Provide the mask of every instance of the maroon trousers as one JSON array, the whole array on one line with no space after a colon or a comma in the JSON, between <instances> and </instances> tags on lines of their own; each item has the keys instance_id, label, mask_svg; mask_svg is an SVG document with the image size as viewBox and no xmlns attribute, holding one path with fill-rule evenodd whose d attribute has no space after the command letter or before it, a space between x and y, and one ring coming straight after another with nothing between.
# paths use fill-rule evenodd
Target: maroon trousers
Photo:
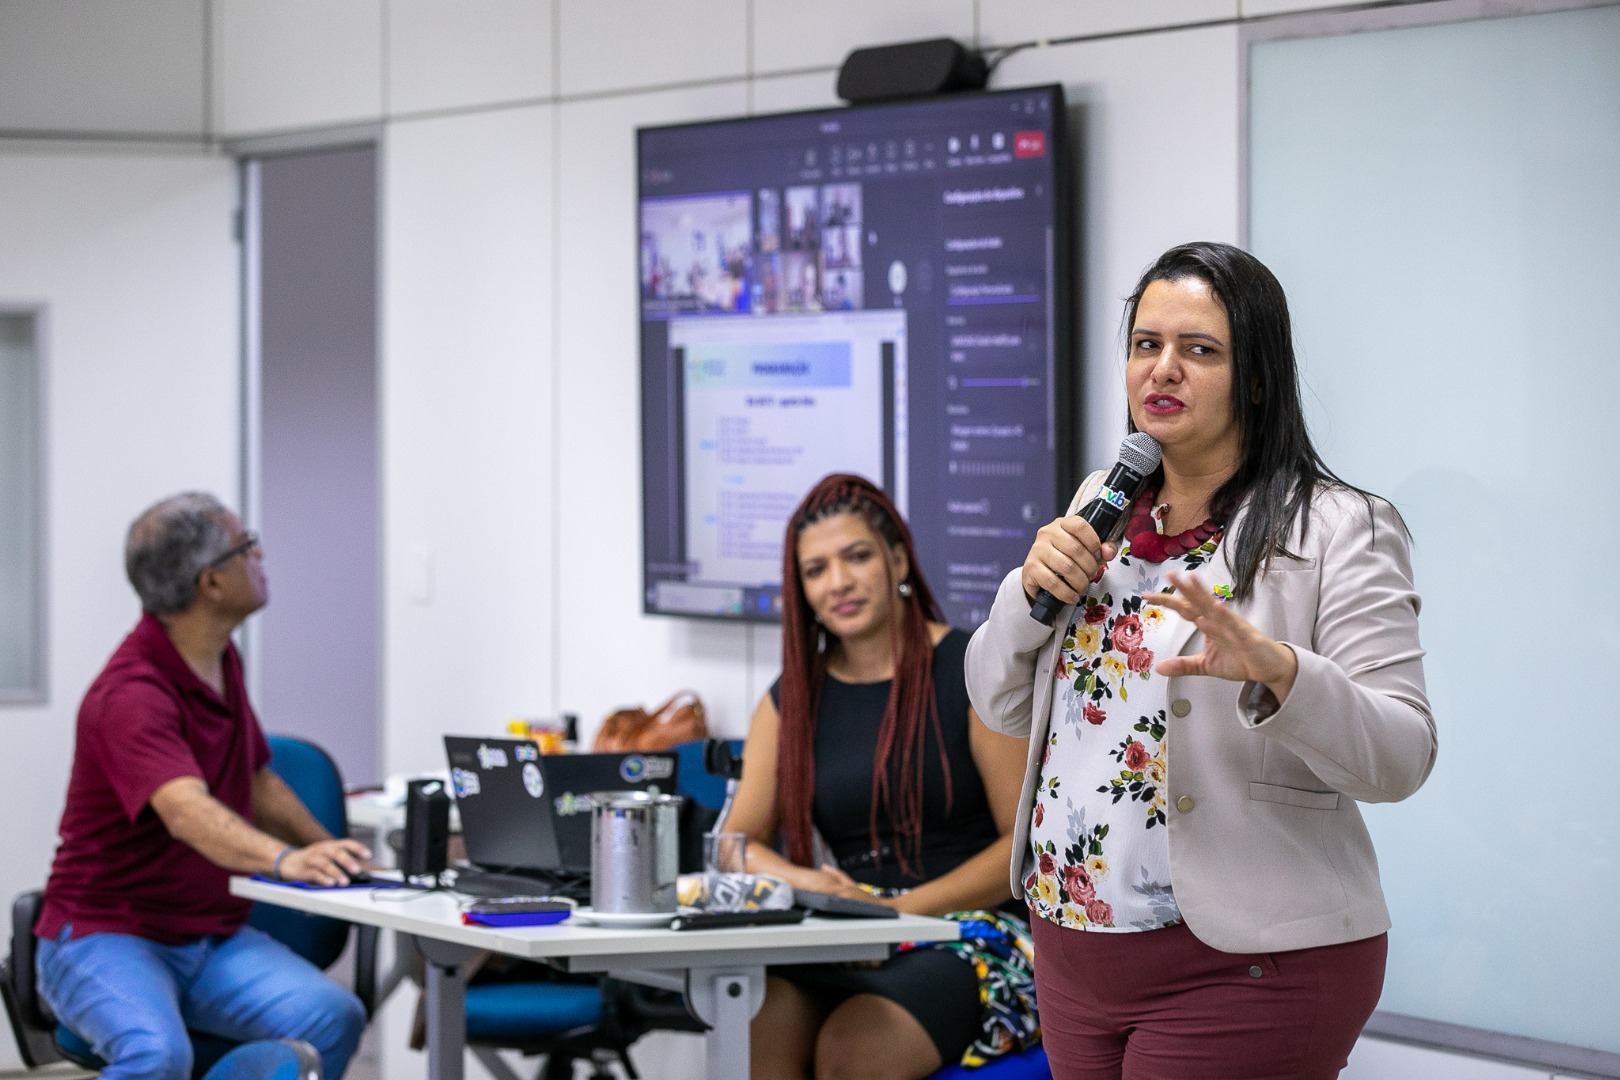
<instances>
[{"instance_id":1,"label":"maroon trousers","mask_svg":"<svg viewBox=\"0 0 1620 1080\"><path fill-rule=\"evenodd\" d=\"M1054 1080L1330 1080L1338 1075L1381 994L1387 951L1387 935L1336 945L1270 954L1228 954L1201 943L1185 925L1137 933L1103 933L1065 929L1034 915L1035 970L1041 1026Z\"/></svg>"}]
</instances>

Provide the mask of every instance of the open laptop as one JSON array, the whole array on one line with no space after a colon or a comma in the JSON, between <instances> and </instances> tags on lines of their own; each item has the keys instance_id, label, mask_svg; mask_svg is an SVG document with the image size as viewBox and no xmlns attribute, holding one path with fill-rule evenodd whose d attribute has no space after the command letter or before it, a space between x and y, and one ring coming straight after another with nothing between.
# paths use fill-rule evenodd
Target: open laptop
<instances>
[{"instance_id":1,"label":"open laptop","mask_svg":"<svg viewBox=\"0 0 1620 1080\"><path fill-rule=\"evenodd\" d=\"M653 794L675 792L678 760L674 753L571 754L541 755L535 742L524 739L446 736L444 742L468 860L480 869L539 877L588 877L591 863L592 792L606 791L643 791Z\"/></svg>"}]
</instances>

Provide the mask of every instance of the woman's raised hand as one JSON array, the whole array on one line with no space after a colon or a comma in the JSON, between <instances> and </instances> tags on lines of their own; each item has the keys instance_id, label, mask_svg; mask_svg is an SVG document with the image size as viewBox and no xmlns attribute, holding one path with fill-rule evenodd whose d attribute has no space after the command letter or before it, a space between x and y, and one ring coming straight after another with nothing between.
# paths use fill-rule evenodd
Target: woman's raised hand
<instances>
[{"instance_id":1,"label":"woman's raised hand","mask_svg":"<svg viewBox=\"0 0 1620 1080\"><path fill-rule=\"evenodd\" d=\"M1172 572L1167 576L1175 591L1145 595L1144 602L1167 608L1192 623L1204 638L1204 649L1197 654L1168 657L1154 666L1159 673L1168 676L1201 675L1233 681L1254 681L1268 686L1279 702L1285 701L1297 674L1298 662L1293 650L1265 635L1212 594L1195 575Z\"/></svg>"},{"instance_id":2,"label":"woman's raised hand","mask_svg":"<svg viewBox=\"0 0 1620 1080\"><path fill-rule=\"evenodd\" d=\"M1093 581L1116 551L1115 545L1102 543L1089 523L1078 515L1054 520L1040 529L1023 566L1021 578L1024 591L1031 604L1040 590L1044 589L1066 605L1078 602L1087 583Z\"/></svg>"}]
</instances>

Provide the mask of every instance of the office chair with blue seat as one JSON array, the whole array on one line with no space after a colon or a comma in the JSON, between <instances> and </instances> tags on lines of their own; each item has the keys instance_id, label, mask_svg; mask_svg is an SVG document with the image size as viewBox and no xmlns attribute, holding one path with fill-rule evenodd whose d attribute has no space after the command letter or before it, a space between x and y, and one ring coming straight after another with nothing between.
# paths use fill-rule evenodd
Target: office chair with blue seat
<instances>
[{"instance_id":1,"label":"office chair with blue seat","mask_svg":"<svg viewBox=\"0 0 1620 1080\"><path fill-rule=\"evenodd\" d=\"M545 1057L536 1080L572 1080L576 1060L595 1062L594 1077L614 1077L604 1066L604 1057L616 1060L632 1080L637 1075L625 1052L635 1036L625 1035L606 1006L599 981L564 981L566 975L554 980L530 980L469 985L465 992L467 1045L475 1058L498 1080L519 1080L518 1076L499 1055L500 1050Z\"/></svg>"},{"instance_id":2,"label":"office chair with blue seat","mask_svg":"<svg viewBox=\"0 0 1620 1080\"><path fill-rule=\"evenodd\" d=\"M334 760L317 744L295 736L272 735L267 738L271 751L270 766L302 801L319 823L334 837L348 836L346 793L341 774ZM331 917L309 915L276 905L255 904L248 923L274 938L323 970L330 968L345 950L352 924ZM355 927L354 991L370 1016L375 1007L377 927Z\"/></svg>"},{"instance_id":3,"label":"office chair with blue seat","mask_svg":"<svg viewBox=\"0 0 1620 1080\"><path fill-rule=\"evenodd\" d=\"M711 768L712 753L711 744L726 748L731 759L740 761L742 740L723 740L710 738L678 744L673 749L678 761L677 772L678 792L698 806L717 813L722 807L726 798L728 776Z\"/></svg>"},{"instance_id":4,"label":"office chair with blue seat","mask_svg":"<svg viewBox=\"0 0 1620 1080\"><path fill-rule=\"evenodd\" d=\"M39 889L21 893L13 903L11 950L0 963L0 989L22 1059L30 1069L64 1060L92 1070L103 1066L88 1043L64 1025L58 1024L36 989L34 928L44 896ZM271 766L335 837L348 834L342 776L329 756L312 742L289 736L270 736ZM338 920L306 915L268 905L255 905L248 922L323 969L330 967L346 947L350 924ZM356 942L355 992L370 1013L374 1005L376 929L361 927ZM203 1076L238 1046L232 1042L206 1033L192 1032L195 1077ZM244 1075L261 1075L247 1070L247 1062L271 1052L255 1050L249 1055L236 1055L223 1065Z\"/></svg>"}]
</instances>

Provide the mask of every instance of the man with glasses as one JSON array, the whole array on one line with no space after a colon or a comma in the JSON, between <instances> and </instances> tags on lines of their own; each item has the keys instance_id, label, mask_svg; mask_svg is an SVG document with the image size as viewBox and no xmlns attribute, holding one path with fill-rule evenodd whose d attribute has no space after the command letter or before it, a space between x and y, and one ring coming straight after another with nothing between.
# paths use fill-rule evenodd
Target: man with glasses
<instances>
[{"instance_id":1,"label":"man with glasses","mask_svg":"<svg viewBox=\"0 0 1620 1080\"><path fill-rule=\"evenodd\" d=\"M238 1041L299 1039L319 1050L327 1080L341 1078L366 1022L360 1001L275 940L245 925L251 904L228 893L230 874L249 873L326 886L346 884L370 853L356 841L332 838L269 766L269 749L247 696L232 631L269 599L258 538L212 496L190 493L166 499L141 514L129 529L125 553L127 575L142 603L143 617L90 687L79 710L75 753L58 845L38 924L38 986L59 1019L84 1038L108 1064L103 1079L188 1080L193 1066L188 1027Z\"/></svg>"}]
</instances>

